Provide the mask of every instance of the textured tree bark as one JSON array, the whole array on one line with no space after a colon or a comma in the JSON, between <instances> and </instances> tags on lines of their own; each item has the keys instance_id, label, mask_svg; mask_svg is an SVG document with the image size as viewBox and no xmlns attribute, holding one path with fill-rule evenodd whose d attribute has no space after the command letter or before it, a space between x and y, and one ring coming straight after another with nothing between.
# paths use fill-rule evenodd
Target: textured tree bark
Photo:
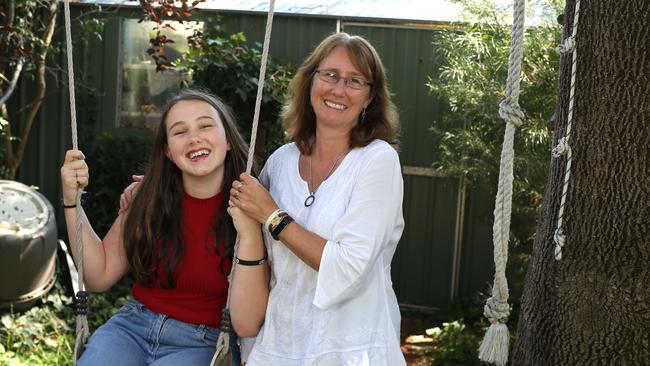
<instances>
[{"instance_id":1,"label":"textured tree bark","mask_svg":"<svg viewBox=\"0 0 650 366\"><path fill-rule=\"evenodd\" d=\"M650 365L650 194L650 0L611 1L607 0L581 1L580 20L576 42L578 55L574 118L570 143L573 153L573 165L564 218L567 241L561 261L555 261L553 237L556 225L566 158L554 159L552 163L523 294L517 336L512 355L511 365ZM571 54L562 57L558 102L558 124L555 130L556 140L566 132L570 80ZM564 33L570 36L573 23L575 0L567 0Z\"/></svg>"},{"instance_id":2,"label":"textured tree bark","mask_svg":"<svg viewBox=\"0 0 650 366\"><path fill-rule=\"evenodd\" d=\"M9 132L3 136L5 145L4 157L7 170L7 178L13 180L22 161L24 152L28 141L30 131L45 96L46 88L46 65L47 55L49 51L57 22L58 1L52 1L47 3L47 11L44 16L47 24L42 35L41 41L42 41L37 60L35 61L36 73L35 84L36 86L35 95L27 111L24 121L22 121L19 134L16 142L14 142L14 137ZM11 132L11 127L8 127L7 131Z\"/></svg>"}]
</instances>

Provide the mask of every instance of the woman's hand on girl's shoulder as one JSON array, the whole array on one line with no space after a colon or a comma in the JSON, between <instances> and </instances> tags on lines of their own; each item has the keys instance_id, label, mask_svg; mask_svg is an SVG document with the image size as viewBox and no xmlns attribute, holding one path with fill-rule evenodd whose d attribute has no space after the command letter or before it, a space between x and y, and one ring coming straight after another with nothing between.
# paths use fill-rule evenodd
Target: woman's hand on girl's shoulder
<instances>
[{"instance_id":1,"label":"woman's hand on girl's shoulder","mask_svg":"<svg viewBox=\"0 0 650 366\"><path fill-rule=\"evenodd\" d=\"M132 175L133 182L128 186L124 190L120 196L120 207L118 213L119 215L127 211L131 204L139 188L140 183L143 179L145 175Z\"/></svg>"}]
</instances>

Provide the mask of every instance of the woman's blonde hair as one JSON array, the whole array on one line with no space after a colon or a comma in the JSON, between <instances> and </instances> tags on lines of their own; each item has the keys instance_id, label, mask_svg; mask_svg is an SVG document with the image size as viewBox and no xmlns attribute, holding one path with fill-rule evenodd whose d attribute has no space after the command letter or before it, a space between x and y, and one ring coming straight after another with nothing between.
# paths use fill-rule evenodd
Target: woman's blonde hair
<instances>
[{"instance_id":1,"label":"woman's blonde hair","mask_svg":"<svg viewBox=\"0 0 650 366\"><path fill-rule=\"evenodd\" d=\"M365 111L365 117L359 119L359 123L350 131L350 148L366 146L375 139L382 139L397 148L398 144L397 138L399 123L398 113L389 93L384 67L374 47L366 40L359 36L353 36L342 32L330 35L322 41L300 67L289 85L290 98L284 107L282 115L284 129L291 140L295 141L302 154L311 155L316 129L316 117L310 101L310 93L314 75L321 62L337 47L344 47L348 52L354 65L370 82L370 96L372 100Z\"/></svg>"}]
</instances>

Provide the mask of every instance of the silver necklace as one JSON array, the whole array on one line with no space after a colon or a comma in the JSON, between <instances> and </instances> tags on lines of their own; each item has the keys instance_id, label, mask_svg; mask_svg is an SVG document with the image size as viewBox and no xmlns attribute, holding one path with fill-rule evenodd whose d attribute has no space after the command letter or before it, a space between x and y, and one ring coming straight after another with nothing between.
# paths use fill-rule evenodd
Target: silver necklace
<instances>
[{"instance_id":1,"label":"silver necklace","mask_svg":"<svg viewBox=\"0 0 650 366\"><path fill-rule=\"evenodd\" d=\"M309 159L309 173L310 171L309 180L309 185L308 189L310 193L304 202L304 207L310 207L314 203L315 199L315 194L318 188L315 188L312 192L311 189L313 187L312 162L312 157L310 154ZM323 180L321 181L321 185L325 180L329 178L333 171L335 167L343 156L345 156L349 150L345 150L338 156L329 170L329 171Z\"/></svg>"}]
</instances>

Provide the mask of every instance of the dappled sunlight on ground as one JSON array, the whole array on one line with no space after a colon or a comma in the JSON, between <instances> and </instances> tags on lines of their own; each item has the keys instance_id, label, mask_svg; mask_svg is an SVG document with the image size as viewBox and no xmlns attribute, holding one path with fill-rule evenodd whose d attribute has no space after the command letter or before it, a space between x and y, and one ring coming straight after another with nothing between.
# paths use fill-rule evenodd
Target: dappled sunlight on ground
<instances>
[{"instance_id":1,"label":"dappled sunlight on ground","mask_svg":"<svg viewBox=\"0 0 650 366\"><path fill-rule=\"evenodd\" d=\"M433 346L433 339L426 336L425 329L432 327L427 321L429 317L410 313L402 313L401 330L401 349L406 359L408 366L428 366L432 363L430 358Z\"/></svg>"}]
</instances>

